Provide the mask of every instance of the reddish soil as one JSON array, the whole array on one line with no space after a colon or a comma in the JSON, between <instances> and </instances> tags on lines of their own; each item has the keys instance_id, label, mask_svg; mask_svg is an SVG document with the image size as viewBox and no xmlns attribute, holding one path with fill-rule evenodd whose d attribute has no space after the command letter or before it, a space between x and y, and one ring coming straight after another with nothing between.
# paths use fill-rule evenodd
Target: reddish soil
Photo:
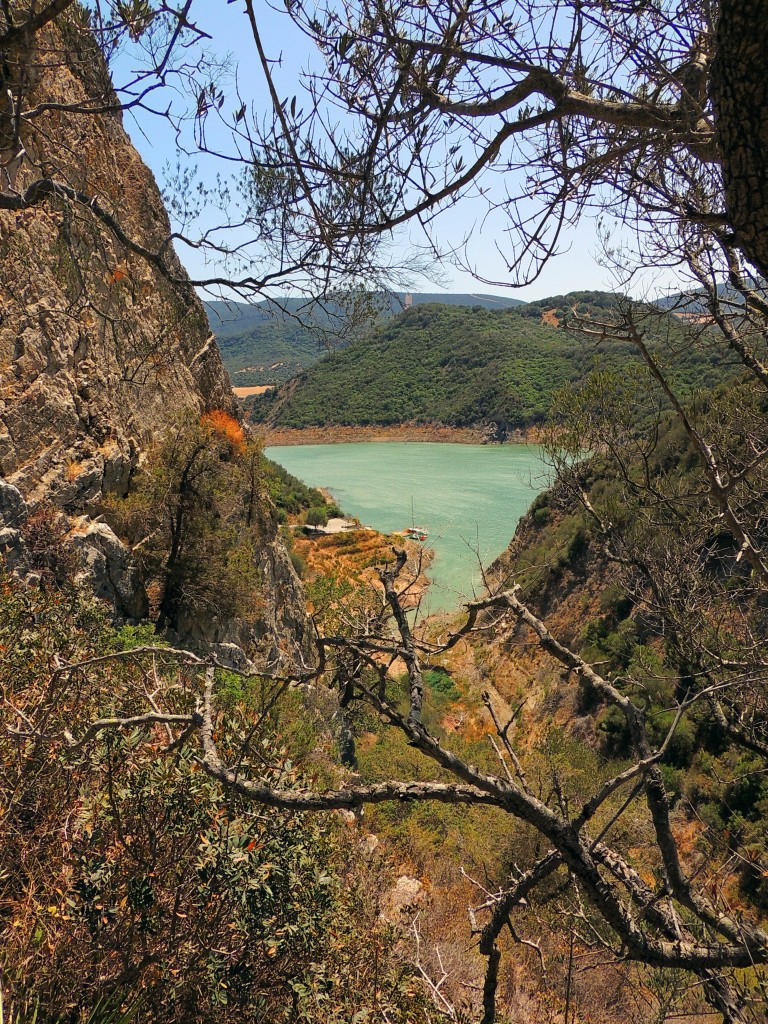
<instances>
[{"instance_id":1,"label":"reddish soil","mask_svg":"<svg viewBox=\"0 0 768 1024\"><path fill-rule=\"evenodd\" d=\"M476 444L490 443L488 435L478 428L455 428L439 425L423 425L402 424L390 426L337 426L297 428L272 428L254 425L254 429L262 435L266 446L284 446L310 444L325 444L359 442L430 442ZM536 443L538 437L535 428L527 431L517 431L507 439L516 443Z\"/></svg>"}]
</instances>

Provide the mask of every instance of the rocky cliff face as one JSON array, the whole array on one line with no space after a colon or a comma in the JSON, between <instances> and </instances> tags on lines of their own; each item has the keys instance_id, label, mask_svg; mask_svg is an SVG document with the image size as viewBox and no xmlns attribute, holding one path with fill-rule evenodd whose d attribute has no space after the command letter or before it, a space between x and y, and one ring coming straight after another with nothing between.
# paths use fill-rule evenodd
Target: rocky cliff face
<instances>
[{"instance_id":1,"label":"rocky cliff face","mask_svg":"<svg viewBox=\"0 0 768 1024\"><path fill-rule=\"evenodd\" d=\"M124 490L140 453L174 413L231 407L231 391L203 310L173 253L166 260L182 283L168 282L149 262L131 253L84 206L55 197L23 212L0 212L0 473L19 487L32 505L48 499L73 512L93 511L103 494ZM169 236L170 226L155 180L130 143L119 113L90 117L51 109L30 123L24 142L26 153L13 169L14 186L20 190L45 169L92 197L116 217L128 237L155 252ZM32 103L87 104L105 70L92 38L70 26L50 27L35 40L36 52L26 63L35 69Z\"/></svg>"},{"instance_id":2,"label":"rocky cliff face","mask_svg":"<svg viewBox=\"0 0 768 1024\"><path fill-rule=\"evenodd\" d=\"M88 31L71 19L40 32L29 50L8 58L11 74L32 68L32 103L46 108L23 129L24 155L9 165L11 186L19 191L45 173L88 195L119 222L124 240L85 205L56 195L23 212L0 211L0 477L24 496L26 515L49 503L62 510L99 594L114 601L121 614L137 618L147 606L129 554L105 523L98 521L106 496L126 494L145 450L175 421L214 409L234 410L230 384L202 307L171 247L163 251L164 270L123 243L126 238L155 253L169 238L170 226L158 186L126 136L120 112L86 116L60 108L92 102L94 96L115 98L100 53ZM280 646L300 650L306 645L300 586L273 530L260 553L266 613L250 634L274 654ZM235 623L204 639L248 640ZM4 111L0 109L0 158L2 154ZM14 530L19 522L0 524Z\"/></svg>"}]
</instances>

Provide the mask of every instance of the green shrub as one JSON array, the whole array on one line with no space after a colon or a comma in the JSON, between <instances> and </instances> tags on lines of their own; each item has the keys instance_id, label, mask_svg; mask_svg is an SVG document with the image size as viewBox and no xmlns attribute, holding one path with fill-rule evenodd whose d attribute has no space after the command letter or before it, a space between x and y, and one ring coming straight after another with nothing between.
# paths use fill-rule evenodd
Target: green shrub
<instances>
[{"instance_id":1,"label":"green shrub","mask_svg":"<svg viewBox=\"0 0 768 1024\"><path fill-rule=\"evenodd\" d=\"M158 593L157 626L177 628L182 615L192 615L201 621L213 616L248 619L257 616L260 605L260 584L255 549L270 513L263 496L262 454L259 442L245 442L241 425L226 413L215 411L198 420L181 418L149 454L135 490L124 499L114 499L109 506L119 532L131 539L146 582Z\"/></svg>"},{"instance_id":2,"label":"green shrub","mask_svg":"<svg viewBox=\"0 0 768 1024\"><path fill-rule=\"evenodd\" d=\"M299 578L303 579L306 573L307 567L306 561L297 551L291 551L289 555L291 562L296 573Z\"/></svg>"},{"instance_id":3,"label":"green shrub","mask_svg":"<svg viewBox=\"0 0 768 1024\"><path fill-rule=\"evenodd\" d=\"M407 1024L427 1011L390 930L380 919L377 897L390 883L383 863L362 858L353 833L336 815L303 815L272 809L267 814L202 772L194 739L164 757L166 730L149 727L101 732L80 750L71 750L62 732L81 738L91 720L108 715L132 715L146 709L148 680L156 703L178 713L193 706L199 681L170 654L101 659L51 685L52 667L134 648L153 638L147 627L112 630L95 600L73 587L65 592L28 587L0 572L0 693L15 717L41 717L47 722L45 741L0 731L0 805L4 810L0 841L0 899L0 968L8 1020L18 1019L16 1009L43 1007L45 1021L100 1021L95 1011L117 992L141 992L139 1019L159 1024L231 1024L259 1020L283 1024L342 1024L367 1018ZM216 738L226 757L251 742L255 765L239 762L240 775L278 785L302 784L304 776L288 756L288 747L318 748L317 733L294 743L293 724L313 719L297 692L254 733L254 712L270 708L274 684L221 672L215 681L221 709L215 723Z\"/></svg>"},{"instance_id":4,"label":"green shrub","mask_svg":"<svg viewBox=\"0 0 768 1024\"><path fill-rule=\"evenodd\" d=\"M314 506L307 510L305 517L306 524L310 526L326 526L328 521L328 512L326 506Z\"/></svg>"},{"instance_id":5,"label":"green shrub","mask_svg":"<svg viewBox=\"0 0 768 1024\"><path fill-rule=\"evenodd\" d=\"M622 758L628 756L631 748L631 738L626 719L622 711L617 706L611 706L600 719L598 723L598 729L602 737L604 753L609 756Z\"/></svg>"}]
</instances>

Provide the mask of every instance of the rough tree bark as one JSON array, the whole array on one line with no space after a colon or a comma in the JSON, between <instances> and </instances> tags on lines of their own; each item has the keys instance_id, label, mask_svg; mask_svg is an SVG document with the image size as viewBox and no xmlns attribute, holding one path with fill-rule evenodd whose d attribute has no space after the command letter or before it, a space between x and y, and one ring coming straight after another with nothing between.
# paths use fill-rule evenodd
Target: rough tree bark
<instances>
[{"instance_id":1,"label":"rough tree bark","mask_svg":"<svg viewBox=\"0 0 768 1024\"><path fill-rule=\"evenodd\" d=\"M717 30L716 51L712 81L712 96L721 151L727 211L737 245L763 276L768 277L768 0L722 0Z\"/></svg>"}]
</instances>

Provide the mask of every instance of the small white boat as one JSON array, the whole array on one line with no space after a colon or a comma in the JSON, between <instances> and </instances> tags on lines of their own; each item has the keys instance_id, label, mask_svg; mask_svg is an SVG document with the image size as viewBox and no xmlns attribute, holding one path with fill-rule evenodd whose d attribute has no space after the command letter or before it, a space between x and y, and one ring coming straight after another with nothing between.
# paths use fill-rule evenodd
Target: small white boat
<instances>
[{"instance_id":1,"label":"small white boat","mask_svg":"<svg viewBox=\"0 0 768 1024\"><path fill-rule=\"evenodd\" d=\"M411 499L412 526L406 528L401 531L401 535L406 538L414 540L425 541L428 536L428 531L426 528L414 526L414 506L413 495Z\"/></svg>"},{"instance_id":2,"label":"small white boat","mask_svg":"<svg viewBox=\"0 0 768 1024\"><path fill-rule=\"evenodd\" d=\"M413 526L404 529L401 534L407 538L422 541L426 540L428 536L428 532L425 528Z\"/></svg>"}]
</instances>

